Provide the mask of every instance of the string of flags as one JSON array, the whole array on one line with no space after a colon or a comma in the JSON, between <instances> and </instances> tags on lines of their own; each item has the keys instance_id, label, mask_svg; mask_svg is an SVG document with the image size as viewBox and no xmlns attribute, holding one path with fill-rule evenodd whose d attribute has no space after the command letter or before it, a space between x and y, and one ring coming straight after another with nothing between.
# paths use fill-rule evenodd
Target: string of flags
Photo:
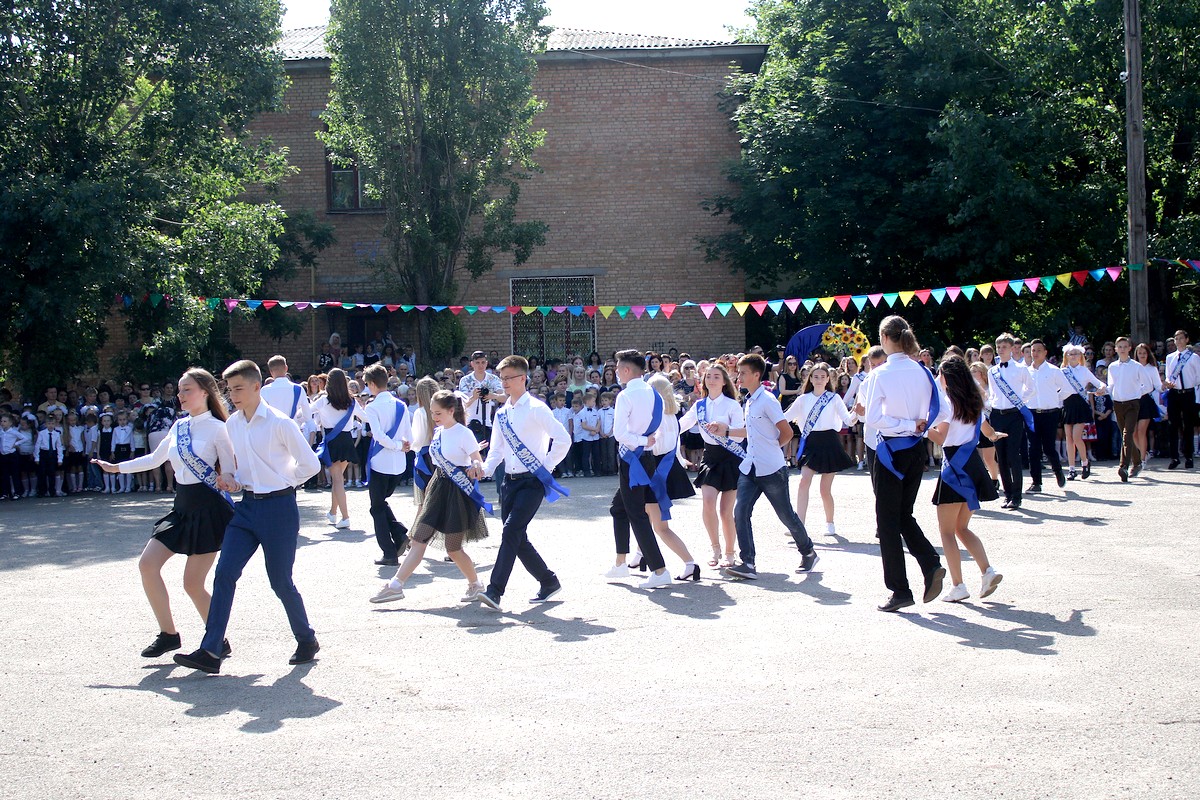
<instances>
[{"instance_id":1,"label":"string of flags","mask_svg":"<svg viewBox=\"0 0 1200 800\"><path fill-rule=\"evenodd\" d=\"M732 311L743 317L751 309L761 317L769 311L779 316L785 308L795 314L801 306L810 314L819 306L828 313L835 306L846 312L852 304L860 312L868 305L907 306L916 298L923 306L932 300L938 304L966 299L1001 297L1041 291L1047 293L1058 287L1065 289L1083 285L1090 279L1098 283L1106 277L1115 282L1127 270L1142 270L1147 264L1130 264L1043 276L992 281L966 285L880 293L842 294L820 297L749 301L693 302L617 305L567 305L561 306L441 305L320 301L294 301L207 297L198 298L211 310L224 309L231 314L239 305L251 310L281 308L299 311L325 308L370 309L376 312L448 311L454 315L488 313L516 315L563 314L610 317L614 313L623 319L632 314L636 319L664 317L668 320L680 308L699 308L707 319L715 313L726 316ZM1200 272L1200 259L1155 259L1148 263L1184 267ZM146 293L139 299L155 308L164 303L170 306L172 298L169 294ZM129 309L137 299L132 294L126 293L116 295L115 301Z\"/></svg>"}]
</instances>

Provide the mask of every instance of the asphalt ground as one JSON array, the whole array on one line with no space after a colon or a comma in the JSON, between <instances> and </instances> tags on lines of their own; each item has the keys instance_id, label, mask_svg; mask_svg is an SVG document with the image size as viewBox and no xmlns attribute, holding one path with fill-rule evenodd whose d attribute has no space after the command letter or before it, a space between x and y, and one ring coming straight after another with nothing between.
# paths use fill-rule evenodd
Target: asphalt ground
<instances>
[{"instance_id":1,"label":"asphalt ground","mask_svg":"<svg viewBox=\"0 0 1200 800\"><path fill-rule=\"evenodd\" d=\"M885 599L869 482L860 472L836 478L838 537L825 537L816 491L808 515L821 558L813 574L796 575L799 557L764 498L755 511L761 580L732 583L705 566L702 580L649 592L601 578L614 553L607 509L616 479L569 480L571 499L544 506L531 527L532 539L565 586L553 603L530 605L537 584L517 565L501 612L458 602L466 583L437 550L408 584L406 600L381 607L366 602L391 570L377 567L366 491L351 491L352 528L340 531L325 523L328 494L300 493L302 528L295 577L323 647L316 663L287 666L294 643L257 555L239 584L229 634L235 652L216 677L138 656L157 631L139 583L136 560L155 520L169 509L170 497L135 495L21 501L0 506L0 620L7 644L0 666L0 798L178 797L669 798L1193 798L1200 794L1198 677L1200 516L1197 472L1167 471L1159 459L1142 477L1121 485L1111 465L1098 466L1091 480L1030 497L1017 513L986 505L974 526L1004 580L992 598L955 605L938 601L889 615L874 608ZM197 647L203 628L181 587L182 559L165 568L185 653ZM704 563L709 553L698 498L676 504L674 526ZM499 522L491 521L492 536L467 548L486 576L499 544ZM918 518L937 545L930 473L917 503ZM392 505L403 520L413 517L412 498L396 494ZM968 586L978 594L977 569L967 561ZM920 572L909 558L910 577L919 596Z\"/></svg>"}]
</instances>

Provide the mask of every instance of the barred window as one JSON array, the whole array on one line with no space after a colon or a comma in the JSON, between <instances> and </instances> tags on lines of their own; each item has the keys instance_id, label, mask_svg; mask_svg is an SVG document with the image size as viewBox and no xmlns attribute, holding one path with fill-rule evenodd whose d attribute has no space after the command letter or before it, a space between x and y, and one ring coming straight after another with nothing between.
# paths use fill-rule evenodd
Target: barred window
<instances>
[{"instance_id":1,"label":"barred window","mask_svg":"<svg viewBox=\"0 0 1200 800\"><path fill-rule=\"evenodd\" d=\"M512 352L526 357L535 356L544 362L550 359L564 359L569 354L579 354L585 356L594 350L596 342L594 318L585 314L557 313L545 314L537 312L530 314L520 313L512 317ZM511 305L546 307L590 306L595 304L595 276L511 278Z\"/></svg>"}]
</instances>

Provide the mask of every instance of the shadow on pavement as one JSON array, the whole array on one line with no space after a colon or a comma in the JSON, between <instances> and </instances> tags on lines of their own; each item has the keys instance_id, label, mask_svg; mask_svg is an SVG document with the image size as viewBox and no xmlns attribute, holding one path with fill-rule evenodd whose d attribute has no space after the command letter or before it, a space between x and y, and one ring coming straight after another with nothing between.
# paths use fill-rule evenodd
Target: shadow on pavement
<instances>
[{"instance_id":1,"label":"shadow on pavement","mask_svg":"<svg viewBox=\"0 0 1200 800\"><path fill-rule=\"evenodd\" d=\"M1057 655L1055 647L1058 635L1085 637L1096 636L1097 630L1083 621L1083 614L1088 609L1075 609L1064 621L1046 612L1020 610L1005 603L962 603L959 608L974 611L984 618L1018 625L1012 630L997 629L947 612L933 612L927 617L914 614L899 614L904 619L925 629L958 637L964 646L989 650L1012 650L1032 655Z\"/></svg>"},{"instance_id":2,"label":"shadow on pavement","mask_svg":"<svg viewBox=\"0 0 1200 800\"><path fill-rule=\"evenodd\" d=\"M720 611L735 604L734 598L730 597L721 584L703 580L699 582L675 582L670 586L652 590L639 589L635 584L617 583L609 584L645 598L669 613L696 619L717 619Z\"/></svg>"},{"instance_id":3,"label":"shadow on pavement","mask_svg":"<svg viewBox=\"0 0 1200 800\"><path fill-rule=\"evenodd\" d=\"M488 634L523 625L551 634L555 642L581 642L600 635L614 633L616 629L582 617L561 618L550 616L546 612L562 604L554 600L545 603L533 605L519 613L505 609L499 612L487 609L477 603L465 604L456 607L422 608L390 607L382 610L393 613L415 613L435 615L455 620L458 627L472 634Z\"/></svg>"},{"instance_id":4,"label":"shadow on pavement","mask_svg":"<svg viewBox=\"0 0 1200 800\"><path fill-rule=\"evenodd\" d=\"M75 567L104 562L130 560L131 575L136 576L136 560L152 533L153 524L171 510L173 495L132 493L127 495L105 496L87 495L57 499L27 500L5 505L0 521L0 571L13 570L39 565L49 565Z\"/></svg>"},{"instance_id":5,"label":"shadow on pavement","mask_svg":"<svg viewBox=\"0 0 1200 800\"><path fill-rule=\"evenodd\" d=\"M270 684L258 684L263 675L228 675L206 676L173 664L151 666L144 678L136 685L90 685L91 689L119 689L150 692L190 706L184 713L192 717L217 717L234 712L242 712L252 717L239 728L246 733L269 733L279 730L288 719L315 718L343 704L339 701L315 694L302 680L315 663L297 666Z\"/></svg>"}]
</instances>

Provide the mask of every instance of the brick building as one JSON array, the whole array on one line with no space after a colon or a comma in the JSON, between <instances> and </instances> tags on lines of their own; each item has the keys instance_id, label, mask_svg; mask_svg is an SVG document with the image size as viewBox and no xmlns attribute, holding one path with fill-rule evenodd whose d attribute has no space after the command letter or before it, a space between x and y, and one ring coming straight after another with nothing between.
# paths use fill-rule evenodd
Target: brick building
<instances>
[{"instance_id":1,"label":"brick building","mask_svg":"<svg viewBox=\"0 0 1200 800\"><path fill-rule=\"evenodd\" d=\"M556 29L539 61L533 90L546 106L534 123L546 132L545 145L534 154L543 171L522 185L519 214L547 222L546 243L520 268L498 256L495 270L478 280L460 279L460 304L491 306L643 305L663 302L737 300L745 294L743 280L721 263L706 263L697 238L719 231L728 223L703 211L700 201L727 189L722 169L738 155L738 138L720 104L725 80L734 67L756 71L765 57L766 46ZM383 216L360 191L355 170L333 170L316 135L331 86L323 26L286 31L280 41L291 83L281 112L258 117L252 128L290 150L289 161L300 171L286 182L280 201L288 210L309 209L335 226L337 244L321 254L319 264L287 285L269 287L268 298L402 304L410 298L383 296L365 262L382 249ZM551 315L461 314L467 333L466 347L552 357L595 349L603 353L629 346L710 354L744 347L744 320L735 313L706 319L698 308L677 309L672 318ZM261 362L280 349L299 370L307 370L333 330L349 343L362 342L387 329L398 343L415 342L417 312L322 307L306 314L305 332L280 344L263 338L254 323L235 324L232 338L245 355Z\"/></svg>"}]
</instances>

